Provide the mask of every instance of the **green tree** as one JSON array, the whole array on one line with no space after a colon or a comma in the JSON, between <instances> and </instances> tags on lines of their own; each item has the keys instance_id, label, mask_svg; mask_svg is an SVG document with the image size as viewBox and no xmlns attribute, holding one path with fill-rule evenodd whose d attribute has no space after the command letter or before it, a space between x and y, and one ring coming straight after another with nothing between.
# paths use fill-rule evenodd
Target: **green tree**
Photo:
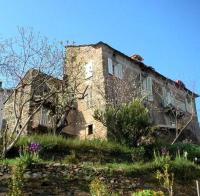
<instances>
[{"instance_id":1,"label":"green tree","mask_svg":"<svg viewBox=\"0 0 200 196\"><path fill-rule=\"evenodd\" d=\"M140 141L143 136L147 136L150 132L150 124L149 113L148 109L143 106L142 100L138 99L136 99L131 102L126 104L122 104L117 106L109 106L103 111L99 110L95 110L94 115L94 119L98 120L104 124L108 129L108 138L109 138L117 142L131 146L137 146L139 141Z\"/></svg>"}]
</instances>

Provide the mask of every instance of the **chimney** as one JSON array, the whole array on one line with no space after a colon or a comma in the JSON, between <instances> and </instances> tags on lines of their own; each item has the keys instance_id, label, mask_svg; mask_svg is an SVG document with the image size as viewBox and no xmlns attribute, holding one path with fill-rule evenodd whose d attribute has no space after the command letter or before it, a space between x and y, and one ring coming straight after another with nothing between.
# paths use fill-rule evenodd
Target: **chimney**
<instances>
[{"instance_id":1,"label":"chimney","mask_svg":"<svg viewBox=\"0 0 200 196\"><path fill-rule=\"evenodd\" d=\"M141 62L144 61L143 57L139 56L141 55L135 54L131 56L131 59Z\"/></svg>"}]
</instances>

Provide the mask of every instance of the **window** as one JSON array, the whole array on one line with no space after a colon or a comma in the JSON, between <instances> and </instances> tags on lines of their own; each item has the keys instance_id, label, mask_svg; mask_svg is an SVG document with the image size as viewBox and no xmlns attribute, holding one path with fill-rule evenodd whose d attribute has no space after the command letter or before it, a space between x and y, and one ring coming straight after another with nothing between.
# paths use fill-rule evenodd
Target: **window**
<instances>
[{"instance_id":1,"label":"window","mask_svg":"<svg viewBox=\"0 0 200 196\"><path fill-rule=\"evenodd\" d=\"M112 59L110 58L108 58L108 73L112 75L113 75L113 66Z\"/></svg>"},{"instance_id":2,"label":"window","mask_svg":"<svg viewBox=\"0 0 200 196\"><path fill-rule=\"evenodd\" d=\"M142 93L146 98L147 96L148 101L153 101L153 97L152 84L152 78L151 77L148 77L144 78L142 86L143 86L143 90Z\"/></svg>"},{"instance_id":3,"label":"window","mask_svg":"<svg viewBox=\"0 0 200 196\"><path fill-rule=\"evenodd\" d=\"M88 135L94 134L93 133L93 124L89 125L88 126Z\"/></svg>"},{"instance_id":4,"label":"window","mask_svg":"<svg viewBox=\"0 0 200 196\"><path fill-rule=\"evenodd\" d=\"M93 64L91 60L90 62L85 65L85 79L87 79L91 77L92 77L93 73Z\"/></svg>"},{"instance_id":5,"label":"window","mask_svg":"<svg viewBox=\"0 0 200 196\"><path fill-rule=\"evenodd\" d=\"M47 126L48 126L50 122L49 121L49 112L50 112L47 108L43 107L41 108L40 121L40 125Z\"/></svg>"},{"instance_id":6,"label":"window","mask_svg":"<svg viewBox=\"0 0 200 196\"><path fill-rule=\"evenodd\" d=\"M170 105L170 104L174 105L175 99L172 92L168 89L167 90L164 86L162 89L164 90L162 90L163 92L163 99L164 105L165 107Z\"/></svg>"},{"instance_id":7,"label":"window","mask_svg":"<svg viewBox=\"0 0 200 196\"><path fill-rule=\"evenodd\" d=\"M176 100L176 105L177 109L179 109L185 112L186 111L186 107L185 102L180 100Z\"/></svg>"},{"instance_id":8,"label":"window","mask_svg":"<svg viewBox=\"0 0 200 196\"><path fill-rule=\"evenodd\" d=\"M186 108L187 112L192 113L193 111L193 103L192 98L188 97L186 99Z\"/></svg>"}]
</instances>

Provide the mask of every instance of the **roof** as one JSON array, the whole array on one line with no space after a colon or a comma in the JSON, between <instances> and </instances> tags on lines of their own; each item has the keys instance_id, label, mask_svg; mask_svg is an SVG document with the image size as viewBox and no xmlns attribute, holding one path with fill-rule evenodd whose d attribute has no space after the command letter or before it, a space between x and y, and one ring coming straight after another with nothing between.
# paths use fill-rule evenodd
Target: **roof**
<instances>
[{"instance_id":1,"label":"roof","mask_svg":"<svg viewBox=\"0 0 200 196\"><path fill-rule=\"evenodd\" d=\"M141 69L142 70L144 70L155 75L160 78L167 81L168 82L172 84L177 84L176 81L170 79L156 71L155 69L150 66L147 65L142 62L138 61L134 59L133 59L125 54L105 43L101 41L100 42L93 44L74 45L69 45L65 47L81 47L92 46L94 47L105 46L109 48L115 52L115 53L120 55L129 60L130 61L131 61L138 65ZM195 98L199 97L199 95L185 87L182 87L182 89L193 95Z\"/></svg>"}]
</instances>

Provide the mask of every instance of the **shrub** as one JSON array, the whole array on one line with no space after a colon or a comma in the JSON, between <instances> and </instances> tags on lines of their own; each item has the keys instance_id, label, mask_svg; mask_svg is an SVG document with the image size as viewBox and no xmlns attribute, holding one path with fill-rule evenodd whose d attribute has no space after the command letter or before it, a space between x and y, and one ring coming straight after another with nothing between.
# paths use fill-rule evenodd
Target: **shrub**
<instances>
[{"instance_id":1,"label":"shrub","mask_svg":"<svg viewBox=\"0 0 200 196\"><path fill-rule=\"evenodd\" d=\"M136 192L131 195L134 196L164 196L164 193L161 191L157 191L159 192L152 190L141 190L143 191Z\"/></svg>"},{"instance_id":2,"label":"shrub","mask_svg":"<svg viewBox=\"0 0 200 196\"><path fill-rule=\"evenodd\" d=\"M9 190L7 195L10 196L21 196L23 195L23 191L22 188L23 190L24 180L23 176L24 170L25 168L23 163L19 161L16 165L12 166L11 175L11 179L9 183Z\"/></svg>"},{"instance_id":3,"label":"shrub","mask_svg":"<svg viewBox=\"0 0 200 196\"><path fill-rule=\"evenodd\" d=\"M91 181L90 186L90 190L91 196L110 196L110 195L107 188L105 184L97 178L95 178L95 179Z\"/></svg>"},{"instance_id":4,"label":"shrub","mask_svg":"<svg viewBox=\"0 0 200 196\"><path fill-rule=\"evenodd\" d=\"M132 161L140 161L144 160L145 155L145 151L144 147L136 147L138 148L133 148L132 151L133 151L132 154Z\"/></svg>"},{"instance_id":5,"label":"shrub","mask_svg":"<svg viewBox=\"0 0 200 196\"><path fill-rule=\"evenodd\" d=\"M165 165L165 164L169 164L169 163L171 160L170 156L167 154L160 155L160 154L158 151L157 154L154 150L154 163L156 167L161 167Z\"/></svg>"},{"instance_id":6,"label":"shrub","mask_svg":"<svg viewBox=\"0 0 200 196\"><path fill-rule=\"evenodd\" d=\"M126 104L122 104L118 106L108 106L105 111L96 110L94 113L94 117L95 119L100 121L107 126L108 130L108 138L122 144L124 144L134 147L132 146L137 146L141 139L149 134L150 130L149 125L150 127L149 114L148 109L144 107L141 100L137 99L136 99L131 102Z\"/></svg>"},{"instance_id":7,"label":"shrub","mask_svg":"<svg viewBox=\"0 0 200 196\"><path fill-rule=\"evenodd\" d=\"M40 145L37 143L31 143L27 146L24 146L20 148L20 154L19 152L20 158L19 156L19 161L27 167L31 165L32 163L36 163L39 162L39 155Z\"/></svg>"},{"instance_id":8,"label":"shrub","mask_svg":"<svg viewBox=\"0 0 200 196\"><path fill-rule=\"evenodd\" d=\"M74 164L78 163L78 159L76 157L75 151L72 151L70 155L68 155L64 158L63 162Z\"/></svg>"},{"instance_id":9,"label":"shrub","mask_svg":"<svg viewBox=\"0 0 200 196\"><path fill-rule=\"evenodd\" d=\"M171 166L171 170L175 175L177 179L184 181L189 181L196 178L200 176L200 170L198 166L194 164L195 163L191 161L184 158L185 157L177 156L173 162L172 162Z\"/></svg>"},{"instance_id":10,"label":"shrub","mask_svg":"<svg viewBox=\"0 0 200 196\"><path fill-rule=\"evenodd\" d=\"M161 154L161 149L165 148L169 153L172 158L175 159L177 153L181 153L179 154L184 155L184 152L187 152L187 157L189 160L193 160L196 158L194 157L200 158L200 146L196 144L191 144L177 143L172 145L168 144L165 144L149 145L145 147L145 152L149 158L152 158L152 155L153 149L160 152Z\"/></svg>"},{"instance_id":11,"label":"shrub","mask_svg":"<svg viewBox=\"0 0 200 196\"><path fill-rule=\"evenodd\" d=\"M173 173L169 173L169 165L167 164L166 163L163 167L162 171L158 170L156 173L156 177L159 181L160 183L163 187L164 188L168 191L169 195L169 196L173 196L173 187L174 179L174 175Z\"/></svg>"}]
</instances>

